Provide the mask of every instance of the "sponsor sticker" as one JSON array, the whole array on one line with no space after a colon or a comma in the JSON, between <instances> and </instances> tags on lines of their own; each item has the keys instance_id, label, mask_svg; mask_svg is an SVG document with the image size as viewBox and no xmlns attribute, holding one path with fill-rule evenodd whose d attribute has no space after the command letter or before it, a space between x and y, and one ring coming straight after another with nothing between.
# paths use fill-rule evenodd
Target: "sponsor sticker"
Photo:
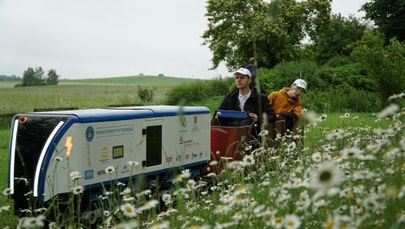
<instances>
[{"instance_id":1,"label":"sponsor sticker","mask_svg":"<svg viewBox=\"0 0 405 229\"><path fill-rule=\"evenodd\" d=\"M113 146L112 151L113 155L113 159L123 158L124 156L124 146L122 145L118 145L120 146Z\"/></svg>"},{"instance_id":2,"label":"sponsor sticker","mask_svg":"<svg viewBox=\"0 0 405 229\"><path fill-rule=\"evenodd\" d=\"M84 173L85 180L93 179L94 177L94 170L92 169L87 169L89 170L85 170Z\"/></svg>"}]
</instances>

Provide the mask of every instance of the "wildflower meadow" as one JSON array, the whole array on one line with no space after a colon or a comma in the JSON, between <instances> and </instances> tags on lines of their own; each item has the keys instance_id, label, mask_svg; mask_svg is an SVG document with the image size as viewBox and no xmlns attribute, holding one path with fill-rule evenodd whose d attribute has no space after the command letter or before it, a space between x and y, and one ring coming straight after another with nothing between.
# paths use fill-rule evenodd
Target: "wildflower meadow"
<instances>
[{"instance_id":1,"label":"wildflower meadow","mask_svg":"<svg viewBox=\"0 0 405 229\"><path fill-rule=\"evenodd\" d=\"M224 158L219 161L211 162L213 167L221 163L225 168L219 173L210 173L199 179L192 179L190 172L185 169L174 176L171 188L162 192L152 189L140 189L140 181L136 180L123 183L114 181L114 174L118 172L113 166L106 167L105 172L111 176L111 184L97 199L98 208L90 213L80 210L80 200L84 190L77 181L83 177L78 171L70 173L72 187L67 208L62 211L57 200L53 201L48 208L27 209L27 216L20 219L18 228L41 228L45 226L52 228L208 228L212 229L233 228L284 228L288 229L305 228L405 228L405 108L401 108L397 105L391 105L373 116L374 126L358 121L358 116L347 113L337 118L340 122L337 128L321 125L330 118L327 114L318 115L309 111L305 112L304 132L289 132L285 135L277 137L277 147L268 147L264 141L260 146L254 149L247 145L243 152L245 155L241 161L235 161ZM139 162L127 162L135 171L139 166ZM11 206L2 206L0 211L11 211ZM264 140L268 133L262 130L261 136ZM5 189L3 194L8 195L10 190Z\"/></svg>"}]
</instances>

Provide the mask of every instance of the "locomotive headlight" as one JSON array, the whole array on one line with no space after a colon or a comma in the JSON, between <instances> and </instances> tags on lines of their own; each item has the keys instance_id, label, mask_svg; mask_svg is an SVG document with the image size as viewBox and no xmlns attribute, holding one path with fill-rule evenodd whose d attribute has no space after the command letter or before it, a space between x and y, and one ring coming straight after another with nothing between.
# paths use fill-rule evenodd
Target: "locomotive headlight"
<instances>
[{"instance_id":1,"label":"locomotive headlight","mask_svg":"<svg viewBox=\"0 0 405 229\"><path fill-rule=\"evenodd\" d=\"M28 118L24 115L20 115L18 119L20 124L25 124L28 120Z\"/></svg>"},{"instance_id":2,"label":"locomotive headlight","mask_svg":"<svg viewBox=\"0 0 405 229\"><path fill-rule=\"evenodd\" d=\"M66 152L66 157L68 158L70 156L72 147L73 147L72 138L72 136L68 136L65 142Z\"/></svg>"}]
</instances>

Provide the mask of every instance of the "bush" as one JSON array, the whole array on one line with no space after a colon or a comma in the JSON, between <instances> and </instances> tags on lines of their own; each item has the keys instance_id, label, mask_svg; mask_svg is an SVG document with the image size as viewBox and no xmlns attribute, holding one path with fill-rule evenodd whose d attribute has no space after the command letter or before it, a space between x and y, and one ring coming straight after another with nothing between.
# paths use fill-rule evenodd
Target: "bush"
<instances>
[{"instance_id":1,"label":"bush","mask_svg":"<svg viewBox=\"0 0 405 229\"><path fill-rule=\"evenodd\" d=\"M166 97L166 104L172 105L176 105L180 104L185 105L191 102L200 101L207 98L219 95L225 95L229 90L228 79L217 78L219 79L205 80L196 80L195 82L183 84L174 87L169 91L167 92Z\"/></svg>"},{"instance_id":2,"label":"bush","mask_svg":"<svg viewBox=\"0 0 405 229\"><path fill-rule=\"evenodd\" d=\"M299 78L303 78L308 84L309 88L316 88L320 84L319 79L317 76L317 72L318 66L314 61L293 61L280 64L270 70L259 69L258 76L262 89L268 93L279 90L284 87L290 86L294 81Z\"/></svg>"},{"instance_id":3,"label":"bush","mask_svg":"<svg viewBox=\"0 0 405 229\"><path fill-rule=\"evenodd\" d=\"M137 88L137 94L138 96L141 100L143 104L147 103L152 101L154 96L154 90L155 92L156 88L151 88L145 87L147 88L142 88L142 87L138 85Z\"/></svg>"},{"instance_id":4,"label":"bush","mask_svg":"<svg viewBox=\"0 0 405 229\"><path fill-rule=\"evenodd\" d=\"M338 85L323 91L312 90L307 92L303 97L303 103L305 108L321 113L336 112L340 112L344 111L349 112L375 112L382 108L383 104L381 100L378 97L378 92L371 92L363 90L358 90L354 88L347 85Z\"/></svg>"},{"instance_id":5,"label":"bush","mask_svg":"<svg viewBox=\"0 0 405 229\"><path fill-rule=\"evenodd\" d=\"M377 88L376 81L369 77L367 77L365 72L361 64L355 63L356 64L351 64L335 67L324 66L319 70L318 74L319 78L322 82L320 89L327 89L331 85L347 85L358 89L376 92Z\"/></svg>"}]
</instances>

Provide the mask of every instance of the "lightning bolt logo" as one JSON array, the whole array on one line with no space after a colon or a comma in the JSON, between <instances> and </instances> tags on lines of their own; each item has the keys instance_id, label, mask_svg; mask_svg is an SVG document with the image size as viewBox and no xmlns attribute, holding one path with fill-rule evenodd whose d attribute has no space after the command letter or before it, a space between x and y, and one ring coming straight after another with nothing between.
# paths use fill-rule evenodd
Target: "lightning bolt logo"
<instances>
[{"instance_id":1,"label":"lightning bolt logo","mask_svg":"<svg viewBox=\"0 0 405 229\"><path fill-rule=\"evenodd\" d=\"M73 146L72 140L72 136L68 136L65 142L66 152L66 157L69 157L71 153L71 150Z\"/></svg>"}]
</instances>

